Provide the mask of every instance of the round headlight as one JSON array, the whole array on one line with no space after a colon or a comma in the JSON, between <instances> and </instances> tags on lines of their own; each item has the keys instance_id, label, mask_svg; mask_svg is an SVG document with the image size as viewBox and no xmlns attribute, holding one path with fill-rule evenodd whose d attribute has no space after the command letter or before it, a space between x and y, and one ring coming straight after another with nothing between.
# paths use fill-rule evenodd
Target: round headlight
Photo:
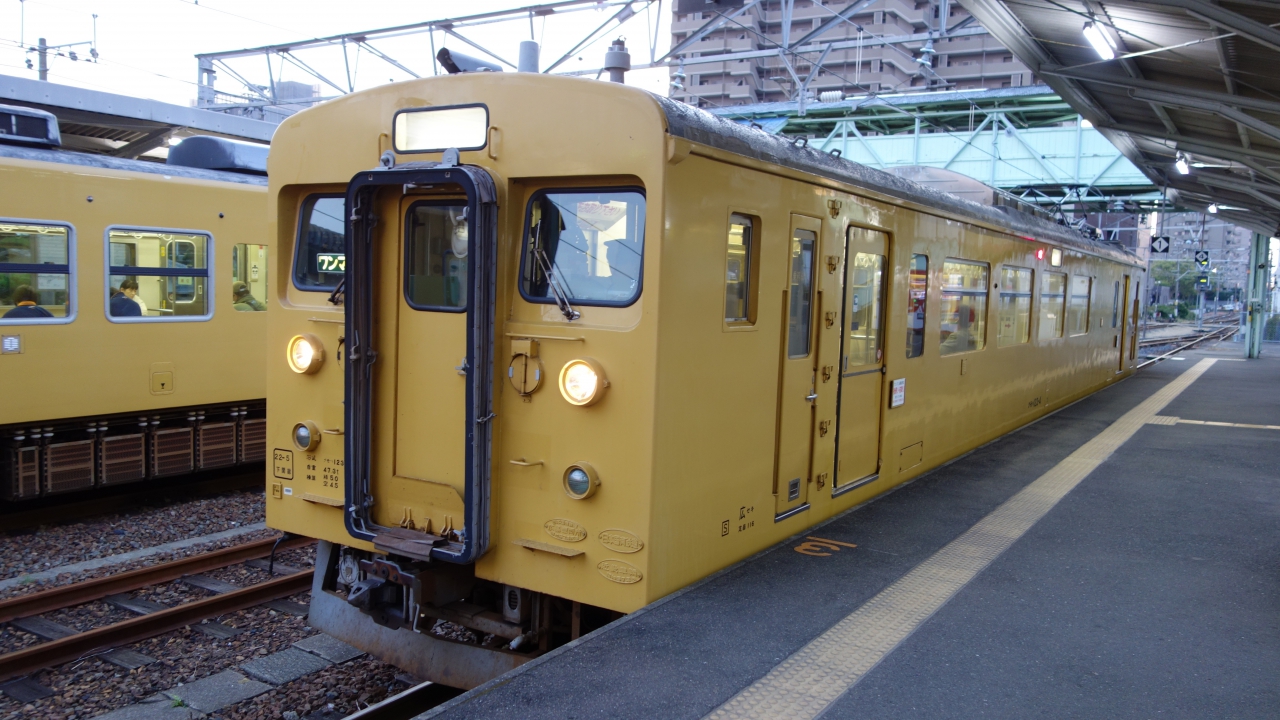
<instances>
[{"instance_id":1,"label":"round headlight","mask_svg":"<svg viewBox=\"0 0 1280 720\"><path fill-rule=\"evenodd\" d=\"M591 496L600 484L598 475L593 467L586 463L575 463L566 469L564 477L564 489L571 498L578 500L584 499Z\"/></svg>"},{"instance_id":2,"label":"round headlight","mask_svg":"<svg viewBox=\"0 0 1280 720\"><path fill-rule=\"evenodd\" d=\"M567 401L576 406L586 406L597 402L603 395L604 390L609 384L599 363L590 358L578 358L570 361L562 368L559 379L559 384L562 395Z\"/></svg>"},{"instance_id":3,"label":"round headlight","mask_svg":"<svg viewBox=\"0 0 1280 720\"><path fill-rule=\"evenodd\" d=\"M314 450L319 443L320 439L320 434L315 424L308 421L295 425L293 431L293 440L296 446L304 451L309 451Z\"/></svg>"},{"instance_id":4,"label":"round headlight","mask_svg":"<svg viewBox=\"0 0 1280 720\"><path fill-rule=\"evenodd\" d=\"M316 336L309 334L296 335L289 341L287 349L287 358L290 369L299 374L310 374L316 372L323 363L324 355L323 347L320 341Z\"/></svg>"}]
</instances>

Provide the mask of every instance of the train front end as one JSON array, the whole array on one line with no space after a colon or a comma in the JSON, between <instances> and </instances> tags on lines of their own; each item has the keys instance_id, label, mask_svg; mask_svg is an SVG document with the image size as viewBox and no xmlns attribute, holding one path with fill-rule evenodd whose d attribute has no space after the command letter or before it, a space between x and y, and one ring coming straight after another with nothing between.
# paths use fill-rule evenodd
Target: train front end
<instances>
[{"instance_id":1,"label":"train front end","mask_svg":"<svg viewBox=\"0 0 1280 720\"><path fill-rule=\"evenodd\" d=\"M471 73L385 86L328 103L288 119L273 141L270 169L280 312L271 313L269 526L320 539L310 624L425 678L456 687L471 688L660 595L649 574L658 257L662 214L659 188L667 153L662 113L649 95L619 85L527 74Z\"/></svg>"}]
</instances>

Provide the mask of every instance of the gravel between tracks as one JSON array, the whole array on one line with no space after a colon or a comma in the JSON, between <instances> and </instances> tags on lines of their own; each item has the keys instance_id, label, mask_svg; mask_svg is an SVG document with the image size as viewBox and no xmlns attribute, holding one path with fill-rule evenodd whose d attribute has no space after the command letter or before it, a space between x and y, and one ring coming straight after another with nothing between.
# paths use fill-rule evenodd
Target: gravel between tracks
<instances>
[{"instance_id":1,"label":"gravel between tracks","mask_svg":"<svg viewBox=\"0 0 1280 720\"><path fill-rule=\"evenodd\" d=\"M217 496L174 502L161 501L161 505L142 508L135 512L104 516L87 521L57 526L45 526L35 530L0 537L0 580L81 561L105 557L178 540L210 534L261 521L265 513L265 499L262 491L241 491ZM229 544L247 542L252 536L241 536ZM152 558L147 558L142 564L151 564Z\"/></svg>"},{"instance_id":2,"label":"gravel between tracks","mask_svg":"<svg viewBox=\"0 0 1280 720\"><path fill-rule=\"evenodd\" d=\"M244 631L229 639L215 639L189 626L125 647L158 660L154 663L128 672L94 656L37 673L31 678L54 691L55 695L26 705L0 695L0 720L36 719L61 720L83 720L133 703L153 694L232 668L244 662L288 648L292 643L317 633L301 618L259 606L220 617L217 621ZM207 592L174 581L132 594L172 605L207 596ZM383 695L391 681L380 672L363 679L359 673L349 676L338 674L345 678L341 687L362 688L350 700L375 697L380 682ZM301 702L317 702L308 677L263 695L264 699L285 691L278 702ZM277 556L278 561L300 569L309 569L314 561L314 546L281 551ZM81 621L94 626L93 614L99 602L64 611L83 613ZM241 576L248 583L266 578L265 571L247 568ZM7 627L0 634L0 645L8 645L9 635L26 635ZM220 579L235 583L237 566L226 569ZM288 599L306 605L309 601L309 592ZM227 717L280 717L253 714L256 710L244 710L245 714ZM347 701L344 691L338 691L337 705ZM326 697L327 689L318 692L328 702L336 702ZM317 675L335 671L333 667Z\"/></svg>"}]
</instances>

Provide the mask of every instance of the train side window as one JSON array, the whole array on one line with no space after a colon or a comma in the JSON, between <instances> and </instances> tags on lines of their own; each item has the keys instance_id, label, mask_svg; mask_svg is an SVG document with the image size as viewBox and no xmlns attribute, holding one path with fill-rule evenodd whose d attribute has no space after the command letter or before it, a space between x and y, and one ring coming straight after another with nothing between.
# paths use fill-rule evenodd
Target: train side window
<instances>
[{"instance_id":1,"label":"train side window","mask_svg":"<svg viewBox=\"0 0 1280 720\"><path fill-rule=\"evenodd\" d=\"M267 310L266 302L268 289L267 257L268 249L266 245L239 244L232 246L232 288L231 297L234 311L259 312Z\"/></svg>"},{"instance_id":2,"label":"train side window","mask_svg":"<svg viewBox=\"0 0 1280 720\"><path fill-rule=\"evenodd\" d=\"M1040 289L1039 322L1038 339L1043 340L1063 337L1065 323L1066 283L1066 273L1044 272L1041 279Z\"/></svg>"},{"instance_id":3,"label":"train side window","mask_svg":"<svg viewBox=\"0 0 1280 720\"><path fill-rule=\"evenodd\" d=\"M1119 312L1122 300L1121 301L1120 288L1120 282L1116 280L1114 288L1113 307L1113 312L1111 320L1111 327L1114 328L1118 327Z\"/></svg>"},{"instance_id":4,"label":"train side window","mask_svg":"<svg viewBox=\"0 0 1280 720\"><path fill-rule=\"evenodd\" d=\"M998 314L997 347L1027 343L1030 339L1031 311L1033 280L1033 271L1029 269L1010 267L1005 266L1001 270Z\"/></svg>"},{"instance_id":5,"label":"train side window","mask_svg":"<svg viewBox=\"0 0 1280 720\"><path fill-rule=\"evenodd\" d=\"M452 312L464 312L467 306L468 276L468 236L467 205L437 202L416 202L409 208L406 219L404 292L406 301L413 309Z\"/></svg>"},{"instance_id":6,"label":"train side window","mask_svg":"<svg viewBox=\"0 0 1280 720\"><path fill-rule=\"evenodd\" d=\"M852 367L868 365L881 362L882 357L883 313L882 309L885 259L882 255L858 252L854 254L848 274L845 292L848 298L845 313L846 323L845 352L842 364L842 372L846 372Z\"/></svg>"},{"instance_id":7,"label":"train side window","mask_svg":"<svg viewBox=\"0 0 1280 720\"><path fill-rule=\"evenodd\" d=\"M925 319L928 282L928 256L923 254L913 254L910 262L908 290L906 358L920 357L923 353L925 332Z\"/></svg>"},{"instance_id":8,"label":"train side window","mask_svg":"<svg viewBox=\"0 0 1280 720\"><path fill-rule=\"evenodd\" d=\"M108 278L106 298L106 314L112 322L181 321L207 320L214 314L207 291L212 276L208 261L212 238L206 234L161 229L112 227L107 229L106 261Z\"/></svg>"},{"instance_id":9,"label":"train side window","mask_svg":"<svg viewBox=\"0 0 1280 720\"><path fill-rule=\"evenodd\" d=\"M0 220L0 325L68 323L74 319L74 274L71 259L74 255L74 231L69 225L62 225Z\"/></svg>"},{"instance_id":10,"label":"train side window","mask_svg":"<svg viewBox=\"0 0 1280 720\"><path fill-rule=\"evenodd\" d=\"M345 198L340 195L318 195L308 196L303 202L299 216L298 232L295 243L293 281L296 288L305 291L331 291L335 289L345 273Z\"/></svg>"},{"instance_id":11,"label":"train side window","mask_svg":"<svg viewBox=\"0 0 1280 720\"><path fill-rule=\"evenodd\" d=\"M731 215L726 248L725 321L732 325L750 325L755 323L755 289L754 275L757 267L756 256L758 249L756 240L757 224L754 218L736 213Z\"/></svg>"},{"instance_id":12,"label":"train side window","mask_svg":"<svg viewBox=\"0 0 1280 720\"><path fill-rule=\"evenodd\" d=\"M944 356L983 349L985 345L985 329L989 281L989 266L985 263L956 259L946 259L942 269L940 355Z\"/></svg>"},{"instance_id":13,"label":"train side window","mask_svg":"<svg viewBox=\"0 0 1280 720\"><path fill-rule=\"evenodd\" d=\"M811 342L812 291L814 269L813 264L814 252L816 244L816 235L812 230L796 229L791 244L789 294L788 358L803 358L809 354Z\"/></svg>"},{"instance_id":14,"label":"train side window","mask_svg":"<svg viewBox=\"0 0 1280 720\"><path fill-rule=\"evenodd\" d=\"M1089 327L1090 305L1092 277L1079 275L1071 275L1070 292L1068 297L1067 320L1068 335L1073 336L1087 334Z\"/></svg>"},{"instance_id":15,"label":"train side window","mask_svg":"<svg viewBox=\"0 0 1280 720\"><path fill-rule=\"evenodd\" d=\"M554 303L558 292L575 304L591 306L625 307L634 303L641 293L645 213L645 197L637 188L605 189L541 190L535 193L529 202L521 267L520 292L526 301L540 303Z\"/></svg>"}]
</instances>

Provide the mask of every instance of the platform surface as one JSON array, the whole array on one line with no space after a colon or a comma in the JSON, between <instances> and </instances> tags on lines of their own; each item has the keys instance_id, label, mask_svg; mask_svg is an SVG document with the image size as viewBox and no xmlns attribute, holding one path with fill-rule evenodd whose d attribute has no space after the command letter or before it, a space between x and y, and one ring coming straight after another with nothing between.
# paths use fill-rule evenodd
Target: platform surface
<instances>
[{"instance_id":1,"label":"platform surface","mask_svg":"<svg viewBox=\"0 0 1280 720\"><path fill-rule=\"evenodd\" d=\"M1240 362L1237 345L1223 344L1220 351L1193 352L1161 363L907 485L418 717L431 718L826 718L1272 718L1280 716L1280 357ZM845 544L822 554L804 554L808 535ZM979 554L995 546L994 556L966 570L955 559Z\"/></svg>"}]
</instances>

